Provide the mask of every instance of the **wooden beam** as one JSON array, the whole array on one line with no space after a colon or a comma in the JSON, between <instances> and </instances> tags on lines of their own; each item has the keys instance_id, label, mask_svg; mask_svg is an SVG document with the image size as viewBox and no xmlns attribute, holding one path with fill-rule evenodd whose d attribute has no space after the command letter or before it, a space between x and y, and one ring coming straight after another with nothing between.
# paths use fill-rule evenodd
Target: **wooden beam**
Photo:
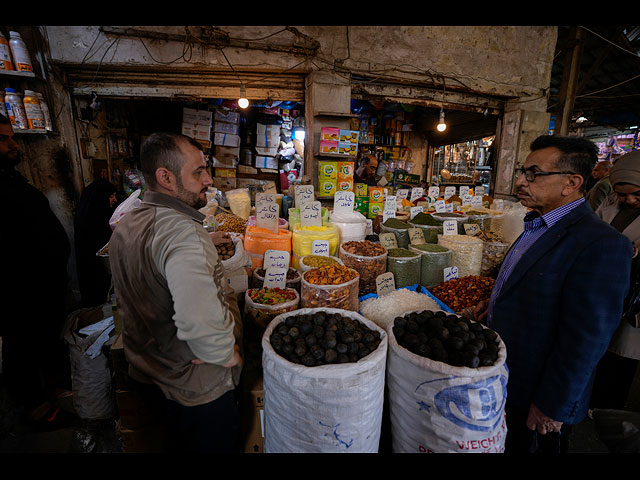
<instances>
[{"instance_id":1,"label":"wooden beam","mask_svg":"<svg viewBox=\"0 0 640 480\"><path fill-rule=\"evenodd\" d=\"M573 48L567 52L567 58L564 69L562 84L560 90L560 98L558 111L559 113L556 122L557 133L560 135L567 135L568 131L576 95L577 84L580 72L580 62L584 45L583 38L584 34L581 28L574 28L572 34L575 41Z\"/></svg>"}]
</instances>

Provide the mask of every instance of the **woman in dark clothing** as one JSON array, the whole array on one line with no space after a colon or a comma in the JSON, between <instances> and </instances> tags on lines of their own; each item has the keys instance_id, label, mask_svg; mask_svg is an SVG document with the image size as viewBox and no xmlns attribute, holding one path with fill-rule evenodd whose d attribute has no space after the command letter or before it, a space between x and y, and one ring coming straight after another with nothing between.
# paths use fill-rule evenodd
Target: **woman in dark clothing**
<instances>
[{"instance_id":1,"label":"woman in dark clothing","mask_svg":"<svg viewBox=\"0 0 640 480\"><path fill-rule=\"evenodd\" d=\"M116 187L105 179L97 179L85 188L81 196L77 209L75 221L75 242L76 264L82 307L92 307L101 305L108 301L108 295L111 281L109 273L96 253L109 242L112 231L109 222L115 208L116 200Z\"/></svg>"}]
</instances>

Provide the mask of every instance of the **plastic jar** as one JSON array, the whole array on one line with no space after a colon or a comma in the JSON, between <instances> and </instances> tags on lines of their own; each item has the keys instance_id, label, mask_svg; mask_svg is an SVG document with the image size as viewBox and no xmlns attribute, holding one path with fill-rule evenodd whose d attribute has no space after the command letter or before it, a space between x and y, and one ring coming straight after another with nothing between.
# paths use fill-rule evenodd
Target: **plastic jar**
<instances>
[{"instance_id":1,"label":"plastic jar","mask_svg":"<svg viewBox=\"0 0 640 480\"><path fill-rule=\"evenodd\" d=\"M482 256L483 250L483 241L477 237L465 235L439 235L438 240L438 244L446 247L452 251L452 264L458 268L458 277L473 276L479 276L481 271Z\"/></svg>"},{"instance_id":2,"label":"plastic jar","mask_svg":"<svg viewBox=\"0 0 640 480\"><path fill-rule=\"evenodd\" d=\"M359 303L359 283L360 277L357 271L341 265L339 266L328 266L311 269L302 274L301 285L301 308L318 308L327 307L353 311L357 311Z\"/></svg>"},{"instance_id":3,"label":"plastic jar","mask_svg":"<svg viewBox=\"0 0 640 480\"><path fill-rule=\"evenodd\" d=\"M408 228L410 228L409 224L403 221L396 218L390 218L385 222L380 225L380 233L394 233L399 248L407 248L409 244L409 237Z\"/></svg>"},{"instance_id":4,"label":"plastic jar","mask_svg":"<svg viewBox=\"0 0 640 480\"><path fill-rule=\"evenodd\" d=\"M35 94L39 101L42 112L44 117L45 125L45 129L48 131L53 131L53 126L49 108L42 94L37 91Z\"/></svg>"},{"instance_id":5,"label":"plastic jar","mask_svg":"<svg viewBox=\"0 0 640 480\"><path fill-rule=\"evenodd\" d=\"M394 274L395 287L398 288L415 285L420 283L421 273L421 256L416 252L403 248L388 249L387 264L387 271Z\"/></svg>"},{"instance_id":6,"label":"plastic jar","mask_svg":"<svg viewBox=\"0 0 640 480\"><path fill-rule=\"evenodd\" d=\"M9 44L15 69L19 71L33 72L32 62L27 48L19 33L11 30L10 35Z\"/></svg>"},{"instance_id":7,"label":"plastic jar","mask_svg":"<svg viewBox=\"0 0 640 480\"><path fill-rule=\"evenodd\" d=\"M420 253L421 263L420 284L428 288L439 284L444 281L444 269L452 266L452 253L450 249L441 245L431 244L424 244L420 245L411 245L408 249Z\"/></svg>"},{"instance_id":8,"label":"plastic jar","mask_svg":"<svg viewBox=\"0 0 640 480\"><path fill-rule=\"evenodd\" d=\"M12 88L5 88L5 105L7 113L13 127L19 129L27 129L27 121L25 113L24 106L21 96Z\"/></svg>"},{"instance_id":9,"label":"plastic jar","mask_svg":"<svg viewBox=\"0 0 640 480\"><path fill-rule=\"evenodd\" d=\"M376 278L381 274L386 272L387 258L387 251L382 245L365 240L358 242L354 241L341 244L339 257L343 261L344 265L357 271L360 276L359 294L362 295L376 292Z\"/></svg>"},{"instance_id":10,"label":"plastic jar","mask_svg":"<svg viewBox=\"0 0 640 480\"><path fill-rule=\"evenodd\" d=\"M27 121L27 125L29 129L38 130L45 130L45 122L43 113L38 99L36 96L34 91L30 90L25 90L23 100L25 114Z\"/></svg>"},{"instance_id":11,"label":"plastic jar","mask_svg":"<svg viewBox=\"0 0 640 480\"><path fill-rule=\"evenodd\" d=\"M15 70L11 57L11 53L9 44L4 35L0 31L0 70L13 71Z\"/></svg>"}]
</instances>

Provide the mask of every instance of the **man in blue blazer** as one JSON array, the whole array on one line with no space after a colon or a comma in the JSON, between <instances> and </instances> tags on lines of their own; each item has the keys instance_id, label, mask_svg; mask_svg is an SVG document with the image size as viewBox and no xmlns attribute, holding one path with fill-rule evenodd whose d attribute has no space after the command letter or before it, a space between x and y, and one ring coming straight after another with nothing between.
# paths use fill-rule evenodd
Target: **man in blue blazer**
<instances>
[{"instance_id":1,"label":"man in blue blazer","mask_svg":"<svg viewBox=\"0 0 640 480\"><path fill-rule=\"evenodd\" d=\"M532 210L526 215L524 232L512 245L499 272L487 309L477 316L500 335L506 346L508 371L506 417L508 429L505 452L566 451L571 426L583 420L587 412L594 371L620 321L624 299L628 291L632 250L629 240L596 216L584 198L584 184L597 160L597 147L586 139L545 135L535 140L522 169L516 172L516 194L521 203Z\"/></svg>"}]
</instances>

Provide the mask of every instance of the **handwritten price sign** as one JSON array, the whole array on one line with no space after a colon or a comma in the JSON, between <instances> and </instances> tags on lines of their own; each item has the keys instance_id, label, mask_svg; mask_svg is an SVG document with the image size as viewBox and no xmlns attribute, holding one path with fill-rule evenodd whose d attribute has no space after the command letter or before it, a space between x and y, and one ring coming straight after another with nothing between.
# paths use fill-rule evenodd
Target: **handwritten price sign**
<instances>
[{"instance_id":1,"label":"handwritten price sign","mask_svg":"<svg viewBox=\"0 0 640 480\"><path fill-rule=\"evenodd\" d=\"M310 202L304 203L300 210L300 223L302 227L320 226L322 225L321 212L321 203L317 201Z\"/></svg>"},{"instance_id":2,"label":"handwritten price sign","mask_svg":"<svg viewBox=\"0 0 640 480\"><path fill-rule=\"evenodd\" d=\"M263 283L263 287L268 288L273 288L277 287L282 288L286 288L286 281L287 269L281 268L272 267L265 270L265 275Z\"/></svg>"},{"instance_id":3,"label":"handwritten price sign","mask_svg":"<svg viewBox=\"0 0 640 480\"><path fill-rule=\"evenodd\" d=\"M355 194L350 191L338 191L334 196L334 214L348 214L352 213L354 209L355 199Z\"/></svg>"},{"instance_id":4,"label":"handwritten price sign","mask_svg":"<svg viewBox=\"0 0 640 480\"><path fill-rule=\"evenodd\" d=\"M273 202L262 202L256 205L256 223L257 227L266 229L277 234L278 231L279 213L279 207L277 203Z\"/></svg>"},{"instance_id":5,"label":"handwritten price sign","mask_svg":"<svg viewBox=\"0 0 640 480\"><path fill-rule=\"evenodd\" d=\"M395 291L395 285L394 274L391 272L386 272L376 277L376 285L377 295L382 296L391 292Z\"/></svg>"},{"instance_id":6,"label":"handwritten price sign","mask_svg":"<svg viewBox=\"0 0 640 480\"><path fill-rule=\"evenodd\" d=\"M326 240L312 240L312 255L316 255L329 256L329 242Z\"/></svg>"},{"instance_id":7,"label":"handwritten price sign","mask_svg":"<svg viewBox=\"0 0 640 480\"><path fill-rule=\"evenodd\" d=\"M457 235L458 233L457 221L455 220L445 220L443 223L443 234L446 235Z\"/></svg>"},{"instance_id":8,"label":"handwritten price sign","mask_svg":"<svg viewBox=\"0 0 640 480\"><path fill-rule=\"evenodd\" d=\"M270 249L265 252L264 257L263 264L263 268L267 269L270 268L284 268L288 270L290 262L290 253L286 251L276 250Z\"/></svg>"},{"instance_id":9,"label":"handwritten price sign","mask_svg":"<svg viewBox=\"0 0 640 480\"><path fill-rule=\"evenodd\" d=\"M443 274L444 272L444 281L445 281L458 278L458 269L456 266L452 266L444 269Z\"/></svg>"}]
</instances>

